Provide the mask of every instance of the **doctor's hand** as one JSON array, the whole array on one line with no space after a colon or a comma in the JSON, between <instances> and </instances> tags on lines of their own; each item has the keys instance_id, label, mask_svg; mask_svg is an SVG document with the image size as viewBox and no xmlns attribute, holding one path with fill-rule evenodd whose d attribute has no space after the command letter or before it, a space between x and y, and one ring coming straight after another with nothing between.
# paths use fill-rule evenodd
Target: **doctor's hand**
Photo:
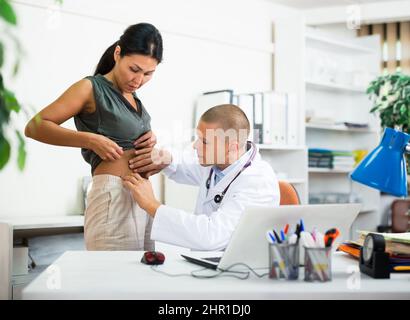
<instances>
[{"instance_id":1,"label":"doctor's hand","mask_svg":"<svg viewBox=\"0 0 410 320\"><path fill-rule=\"evenodd\" d=\"M129 190L130 190L131 194L134 199L142 209L152 216L154 216L158 208L161 204L155 197L152 186L150 181L141 177L138 173L134 173L133 175L129 175L124 177L122 177L123 181L123 185Z\"/></svg>"},{"instance_id":2,"label":"doctor's hand","mask_svg":"<svg viewBox=\"0 0 410 320\"><path fill-rule=\"evenodd\" d=\"M136 140L133 144L136 149L148 148L152 148L156 145L157 141L157 137L156 136L152 131L148 131Z\"/></svg>"},{"instance_id":3,"label":"doctor's hand","mask_svg":"<svg viewBox=\"0 0 410 320\"><path fill-rule=\"evenodd\" d=\"M129 160L129 167L134 173L138 173L148 178L148 177L159 172L166 167L172 162L172 158L171 154L167 151L162 149L152 148L143 148L135 151L135 157Z\"/></svg>"}]
</instances>

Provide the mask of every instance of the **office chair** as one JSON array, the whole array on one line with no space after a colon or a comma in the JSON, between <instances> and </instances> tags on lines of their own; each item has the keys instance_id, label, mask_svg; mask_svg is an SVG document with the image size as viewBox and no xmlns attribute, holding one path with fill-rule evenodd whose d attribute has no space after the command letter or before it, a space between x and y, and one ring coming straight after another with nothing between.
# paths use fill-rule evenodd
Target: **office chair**
<instances>
[{"instance_id":1,"label":"office chair","mask_svg":"<svg viewBox=\"0 0 410 320\"><path fill-rule=\"evenodd\" d=\"M292 184L284 181L279 181L280 197L280 205L299 205L300 201L299 196L296 190Z\"/></svg>"},{"instance_id":2,"label":"office chair","mask_svg":"<svg viewBox=\"0 0 410 320\"><path fill-rule=\"evenodd\" d=\"M391 206L391 210L392 216L391 215L392 228L391 232L395 233L408 232L410 231L410 199L398 199L394 200Z\"/></svg>"}]
</instances>

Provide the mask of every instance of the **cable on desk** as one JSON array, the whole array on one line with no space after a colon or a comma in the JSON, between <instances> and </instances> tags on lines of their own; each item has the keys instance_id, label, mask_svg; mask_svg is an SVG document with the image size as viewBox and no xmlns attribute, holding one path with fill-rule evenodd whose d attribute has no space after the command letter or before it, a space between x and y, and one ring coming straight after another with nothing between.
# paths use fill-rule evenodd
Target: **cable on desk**
<instances>
[{"instance_id":1,"label":"cable on desk","mask_svg":"<svg viewBox=\"0 0 410 320\"><path fill-rule=\"evenodd\" d=\"M259 278L266 277L268 273L259 274L251 267L244 263L235 263L223 270L218 270L218 273L211 275L203 275L197 274L204 271L208 271L213 270L208 268L204 268L197 270L191 271L190 273L172 274L157 269L158 266L151 266L151 269L156 272L172 277L189 276L200 279L206 279L220 277L233 277L241 280L245 280L249 278L251 272L252 273ZM242 266L246 267L249 271L231 271L229 270L236 266ZM243 276L238 276L233 273L245 274Z\"/></svg>"}]
</instances>

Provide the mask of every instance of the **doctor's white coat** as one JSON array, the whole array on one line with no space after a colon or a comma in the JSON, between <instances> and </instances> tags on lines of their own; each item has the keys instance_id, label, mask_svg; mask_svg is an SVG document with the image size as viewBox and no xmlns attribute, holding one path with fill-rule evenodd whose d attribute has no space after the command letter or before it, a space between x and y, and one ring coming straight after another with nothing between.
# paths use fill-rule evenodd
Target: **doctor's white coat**
<instances>
[{"instance_id":1,"label":"doctor's white coat","mask_svg":"<svg viewBox=\"0 0 410 320\"><path fill-rule=\"evenodd\" d=\"M152 226L151 239L200 251L217 251L225 249L242 214L247 206L279 206L280 195L278 181L274 172L269 164L261 159L258 151L251 165L242 172L229 188L220 204L214 203L214 196L221 193L243 166L250 158L252 150L250 150L239 159L235 170L232 170L215 185L212 182L208 192L206 184L211 168L201 166L194 152L184 157L178 158L174 153L172 163L163 171L169 178L179 183L199 186L199 193L197 198L196 207L193 213L163 205L158 208Z\"/></svg>"}]
</instances>

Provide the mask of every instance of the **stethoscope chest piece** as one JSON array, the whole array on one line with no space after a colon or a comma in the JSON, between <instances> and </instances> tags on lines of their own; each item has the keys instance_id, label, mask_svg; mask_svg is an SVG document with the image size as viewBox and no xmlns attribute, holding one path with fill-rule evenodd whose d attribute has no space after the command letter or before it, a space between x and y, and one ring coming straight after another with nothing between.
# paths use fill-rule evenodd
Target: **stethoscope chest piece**
<instances>
[{"instance_id":1,"label":"stethoscope chest piece","mask_svg":"<svg viewBox=\"0 0 410 320\"><path fill-rule=\"evenodd\" d=\"M218 204L221 203L221 202L223 198L223 196L218 194L216 196L215 194L214 201L214 202Z\"/></svg>"}]
</instances>

